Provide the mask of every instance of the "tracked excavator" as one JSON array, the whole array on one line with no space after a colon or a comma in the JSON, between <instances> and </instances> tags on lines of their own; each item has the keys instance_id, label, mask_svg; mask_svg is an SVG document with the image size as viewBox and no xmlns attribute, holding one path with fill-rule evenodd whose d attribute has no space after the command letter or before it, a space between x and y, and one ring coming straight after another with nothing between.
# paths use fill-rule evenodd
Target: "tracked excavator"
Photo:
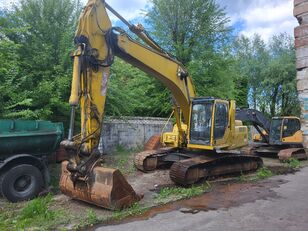
<instances>
[{"instance_id":1,"label":"tracked excavator","mask_svg":"<svg viewBox=\"0 0 308 231\"><path fill-rule=\"evenodd\" d=\"M116 56L154 77L170 90L173 100L173 110L176 121L172 132L163 133L161 140L163 147L157 150L145 151L137 154L135 160L136 167L143 171L150 171L163 166L171 166L170 176L173 181L181 185L187 185L192 184L203 178L255 170L262 165L262 159L253 156L241 155L233 150L248 144L247 127L242 125L241 121L235 120L235 102L231 100L226 100L204 97L196 97L195 90L191 78L183 65L157 44L144 29L141 25L135 26L129 23L103 0L89 0L81 15L74 40L77 48L73 55L73 73L70 99L71 111L70 124L68 138L61 143L61 150L69 156L69 161L62 161L62 170L60 182L60 188L62 192L70 197L110 209L121 209L129 206L140 198L126 180L119 170L103 167L102 161L104 152L101 138L101 126L103 121L108 80L111 66L114 58ZM119 18L142 42L133 39L122 29L111 25L106 9ZM75 113L78 106L81 111L81 133L74 136L74 129Z\"/></svg>"},{"instance_id":2,"label":"tracked excavator","mask_svg":"<svg viewBox=\"0 0 308 231\"><path fill-rule=\"evenodd\" d=\"M261 139L257 139L257 142L251 145L242 148L242 152L249 155L250 154L271 155L273 154L278 156L280 160L286 160L290 158L295 158L299 160L307 160L307 155L305 150L303 147L303 140L300 121L299 117L292 116L288 116L274 117L270 120L261 112L257 110L251 109L240 109L236 111L236 119L240 120L243 122L249 122L255 127L258 132Z\"/></svg>"}]
</instances>

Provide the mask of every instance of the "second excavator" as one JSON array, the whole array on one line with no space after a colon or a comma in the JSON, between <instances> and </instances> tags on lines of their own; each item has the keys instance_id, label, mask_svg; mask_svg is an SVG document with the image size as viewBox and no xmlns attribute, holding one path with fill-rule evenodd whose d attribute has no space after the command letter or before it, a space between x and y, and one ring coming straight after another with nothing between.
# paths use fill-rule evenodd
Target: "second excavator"
<instances>
[{"instance_id":1,"label":"second excavator","mask_svg":"<svg viewBox=\"0 0 308 231\"><path fill-rule=\"evenodd\" d=\"M135 160L136 167L143 171L150 171L162 166L171 166L170 173L171 179L178 184L185 185L193 184L202 178L217 176L255 170L262 165L262 161L259 157L249 156L238 154L235 150L248 144L247 127L242 125L241 121L235 120L235 113L236 109L234 100L224 100L207 97L196 97L195 90L191 78L183 65L157 44L148 34L141 25L133 26L122 17L103 0L89 0L81 15L75 37L76 50L73 55L74 63L70 101L71 109L71 121L68 139L62 142L62 151L69 155L69 161L62 162L62 171L60 188L63 193L77 199L111 209L119 209L129 206L140 198L118 170L103 167L102 161L104 152L101 142L101 127L103 120L109 73L114 57L118 57L154 77L170 90L173 100L173 110L176 122L172 132L163 133L161 140L164 147L157 150L145 151L137 154ZM140 38L142 42L135 41L122 29L112 26L106 10L110 11L126 24L132 32ZM79 105L81 110L81 133L74 136L75 111Z\"/></svg>"},{"instance_id":2,"label":"second excavator","mask_svg":"<svg viewBox=\"0 0 308 231\"><path fill-rule=\"evenodd\" d=\"M266 155L271 155L278 156L280 160L287 160L293 158L300 160L306 160L307 156L306 152L303 146L303 140L300 121L300 118L293 116L286 116L274 117L270 120L261 112L254 109L247 109L240 109L236 111L236 119L240 120L243 122L250 122L255 128L258 132L258 139L252 139L256 142L242 149L243 153L251 155L255 154Z\"/></svg>"}]
</instances>

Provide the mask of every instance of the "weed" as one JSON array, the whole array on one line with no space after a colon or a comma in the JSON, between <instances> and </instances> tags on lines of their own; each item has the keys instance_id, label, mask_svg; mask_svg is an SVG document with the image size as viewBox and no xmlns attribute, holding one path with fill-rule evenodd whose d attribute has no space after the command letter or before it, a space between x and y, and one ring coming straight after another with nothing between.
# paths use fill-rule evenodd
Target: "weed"
<instances>
[{"instance_id":1,"label":"weed","mask_svg":"<svg viewBox=\"0 0 308 231\"><path fill-rule=\"evenodd\" d=\"M135 168L133 162L134 155L133 154L140 151L141 150L140 147L133 149L128 149L121 145L118 145L115 149L112 155L108 156L109 160L105 165L109 166L110 167L119 169L123 174L130 174L135 172Z\"/></svg>"},{"instance_id":2,"label":"weed","mask_svg":"<svg viewBox=\"0 0 308 231\"><path fill-rule=\"evenodd\" d=\"M250 180L250 178L245 175L241 172L240 177L239 175L238 179L240 182L245 182Z\"/></svg>"},{"instance_id":3,"label":"weed","mask_svg":"<svg viewBox=\"0 0 308 231\"><path fill-rule=\"evenodd\" d=\"M261 168L257 171L256 175L258 179L264 179L272 176L273 174L270 169L267 168L267 167L263 167Z\"/></svg>"},{"instance_id":4,"label":"weed","mask_svg":"<svg viewBox=\"0 0 308 231\"><path fill-rule=\"evenodd\" d=\"M179 200L182 199L189 198L203 194L205 192L211 187L209 183L207 182L204 183L204 184L196 186L194 185L188 188L176 187L166 187L161 189L159 193L155 196L156 201L160 203L165 203L169 201Z\"/></svg>"},{"instance_id":5,"label":"weed","mask_svg":"<svg viewBox=\"0 0 308 231\"><path fill-rule=\"evenodd\" d=\"M100 220L97 216L95 212L91 209L89 209L88 208L87 213L86 219L88 224L92 225L98 223Z\"/></svg>"},{"instance_id":6,"label":"weed","mask_svg":"<svg viewBox=\"0 0 308 231\"><path fill-rule=\"evenodd\" d=\"M87 209L86 211L86 215L82 220L81 218L79 224L75 225L74 229L82 229L87 227L92 226L99 223L104 221L104 219L100 217L97 216L96 212L92 209Z\"/></svg>"},{"instance_id":7,"label":"weed","mask_svg":"<svg viewBox=\"0 0 308 231\"><path fill-rule=\"evenodd\" d=\"M50 194L45 197L33 199L32 201L27 202L23 208L19 210L15 209L10 211L9 208L5 208L6 213L1 213L0 218L1 227L4 227L4 230L47 230L54 226L58 224L64 223L63 217L65 217L64 212L59 210L55 211L49 209L49 206L52 201L52 195Z\"/></svg>"},{"instance_id":8,"label":"weed","mask_svg":"<svg viewBox=\"0 0 308 231\"><path fill-rule=\"evenodd\" d=\"M300 161L294 158L291 158L287 160L284 162L288 165L287 166L293 169L299 169L300 167Z\"/></svg>"},{"instance_id":9,"label":"weed","mask_svg":"<svg viewBox=\"0 0 308 231\"><path fill-rule=\"evenodd\" d=\"M49 167L51 178L50 180L50 184L53 188L55 191L59 191L59 185L61 169L61 165L59 164L50 164Z\"/></svg>"},{"instance_id":10,"label":"weed","mask_svg":"<svg viewBox=\"0 0 308 231\"><path fill-rule=\"evenodd\" d=\"M112 217L112 219L119 220L123 219L123 218L136 215L140 215L141 214L147 210L147 208L141 207L139 203L136 202L130 207L126 209L119 211L117 211L113 212Z\"/></svg>"}]
</instances>

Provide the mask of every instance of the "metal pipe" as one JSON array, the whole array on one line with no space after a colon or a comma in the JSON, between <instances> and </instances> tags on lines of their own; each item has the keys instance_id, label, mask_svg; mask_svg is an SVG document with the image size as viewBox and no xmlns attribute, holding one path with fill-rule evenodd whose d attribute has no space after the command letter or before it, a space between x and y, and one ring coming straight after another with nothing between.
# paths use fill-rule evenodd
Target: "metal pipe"
<instances>
[{"instance_id":1,"label":"metal pipe","mask_svg":"<svg viewBox=\"0 0 308 231\"><path fill-rule=\"evenodd\" d=\"M70 121L68 135L68 140L71 141L72 141L74 130L75 113L76 109L75 106L72 106L71 108Z\"/></svg>"},{"instance_id":2,"label":"metal pipe","mask_svg":"<svg viewBox=\"0 0 308 231\"><path fill-rule=\"evenodd\" d=\"M134 25L131 24L116 11L109 5L108 6L107 2L104 2L107 9L110 11L116 16L125 24L130 28Z\"/></svg>"}]
</instances>

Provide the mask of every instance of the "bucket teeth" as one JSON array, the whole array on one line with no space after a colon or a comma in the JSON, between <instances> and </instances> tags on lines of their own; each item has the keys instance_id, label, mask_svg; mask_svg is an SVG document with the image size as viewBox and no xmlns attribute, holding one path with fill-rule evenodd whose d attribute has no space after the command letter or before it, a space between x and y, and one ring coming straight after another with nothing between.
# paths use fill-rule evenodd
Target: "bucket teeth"
<instances>
[{"instance_id":1,"label":"bucket teeth","mask_svg":"<svg viewBox=\"0 0 308 231\"><path fill-rule=\"evenodd\" d=\"M62 172L60 182L60 189L62 193L72 198L90 203L102 207L113 210L117 210L129 207L134 203L140 200L141 196L137 195L130 184L126 180L119 170L101 167L95 167L89 175L86 180L77 180L74 184L71 179L70 173L67 169L68 162L64 161L62 164Z\"/></svg>"}]
</instances>

